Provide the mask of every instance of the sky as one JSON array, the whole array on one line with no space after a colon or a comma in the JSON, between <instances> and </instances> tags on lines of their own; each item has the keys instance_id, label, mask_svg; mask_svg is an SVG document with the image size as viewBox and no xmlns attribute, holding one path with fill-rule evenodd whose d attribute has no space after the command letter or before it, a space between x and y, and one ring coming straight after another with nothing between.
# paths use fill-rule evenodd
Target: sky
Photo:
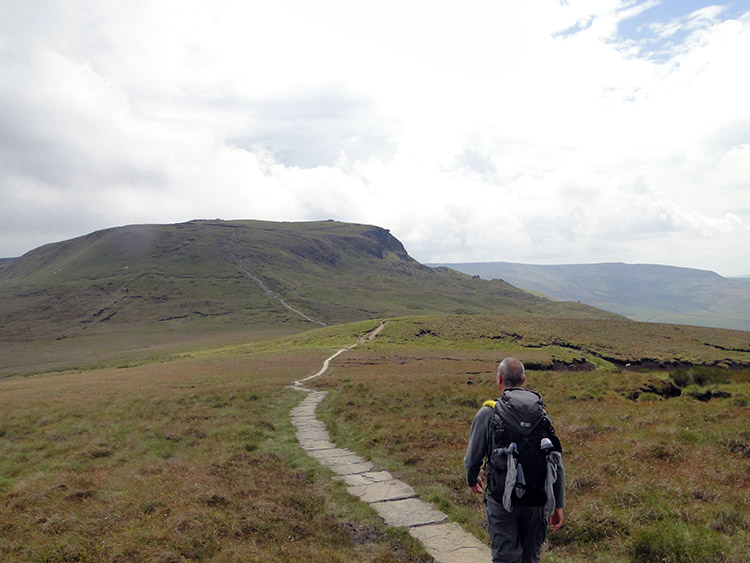
<instances>
[{"instance_id":1,"label":"sky","mask_svg":"<svg viewBox=\"0 0 750 563\"><path fill-rule=\"evenodd\" d=\"M0 0L0 257L15 257L39 246L119 225L180 222L194 219L339 220L387 227L421 263L499 261L545 264L613 262L662 264L711 270L725 276L750 275L750 0L711 2L695 0L381 0L377 3L346 0L131 0L122 3L93 0Z\"/></svg>"}]
</instances>

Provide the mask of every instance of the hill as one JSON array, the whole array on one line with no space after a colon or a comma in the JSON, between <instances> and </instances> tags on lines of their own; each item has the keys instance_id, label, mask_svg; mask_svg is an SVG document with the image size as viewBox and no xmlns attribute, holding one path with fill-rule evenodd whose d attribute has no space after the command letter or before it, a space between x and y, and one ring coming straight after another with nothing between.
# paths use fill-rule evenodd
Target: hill
<instances>
[{"instance_id":1,"label":"hill","mask_svg":"<svg viewBox=\"0 0 750 563\"><path fill-rule=\"evenodd\" d=\"M23 369L25 365L47 361L56 366L75 346L89 346L91 362L106 357L111 349L142 351L178 341L188 347L213 336L230 341L244 341L258 334L279 336L323 325L408 314L515 314L555 317L616 318L611 314L578 303L560 303L526 293L502 281L479 280L449 269L430 269L411 258L399 241L383 228L330 221L299 223L214 220L168 225L137 225L108 229L59 243L42 246L0 268L0 351L4 359L0 369Z\"/></svg>"},{"instance_id":2,"label":"hill","mask_svg":"<svg viewBox=\"0 0 750 563\"><path fill-rule=\"evenodd\" d=\"M436 264L432 266L449 267L470 275L477 275L484 279L502 279L515 286L563 300L577 301L640 321L659 322L744 330L750 330L750 283L745 279L724 278L713 272L695 269L656 265L611 263L573 265L535 265L501 262L481 262L477 263Z\"/></svg>"}]
</instances>

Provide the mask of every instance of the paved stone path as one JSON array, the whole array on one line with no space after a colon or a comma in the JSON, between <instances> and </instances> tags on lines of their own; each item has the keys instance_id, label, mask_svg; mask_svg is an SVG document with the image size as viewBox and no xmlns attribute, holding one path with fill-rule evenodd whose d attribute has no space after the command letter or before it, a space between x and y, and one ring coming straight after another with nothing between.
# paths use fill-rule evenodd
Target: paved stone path
<instances>
[{"instance_id":1,"label":"paved stone path","mask_svg":"<svg viewBox=\"0 0 750 563\"><path fill-rule=\"evenodd\" d=\"M394 478L389 472L377 470L371 462L348 450L336 447L331 441L323 423L316 418L315 409L328 392L309 390L302 386L302 382L323 375L332 359L351 348L341 350L326 360L320 372L294 384L292 388L307 393L306 398L290 412L291 420L297 429L297 437L302 448L312 457L331 469L346 485L349 493L370 504L389 526L406 527L410 535L422 542L429 554L440 563L474 563L491 560L490 548L456 523L448 522L447 516L432 505L419 499L411 486Z\"/></svg>"}]
</instances>

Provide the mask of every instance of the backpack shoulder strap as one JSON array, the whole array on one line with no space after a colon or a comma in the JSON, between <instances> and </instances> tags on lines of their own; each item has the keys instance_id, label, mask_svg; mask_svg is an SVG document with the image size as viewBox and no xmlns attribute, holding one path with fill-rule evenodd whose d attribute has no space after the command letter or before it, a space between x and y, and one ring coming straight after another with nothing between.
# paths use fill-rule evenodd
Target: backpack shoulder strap
<instances>
[{"instance_id":1,"label":"backpack shoulder strap","mask_svg":"<svg viewBox=\"0 0 750 563\"><path fill-rule=\"evenodd\" d=\"M502 420L498 414L498 408L500 405L499 399L495 400L488 400L483 403L483 407L488 407L492 410L492 414L489 416L487 430L488 453L491 453L498 444L496 443L499 436L497 433L502 431Z\"/></svg>"}]
</instances>

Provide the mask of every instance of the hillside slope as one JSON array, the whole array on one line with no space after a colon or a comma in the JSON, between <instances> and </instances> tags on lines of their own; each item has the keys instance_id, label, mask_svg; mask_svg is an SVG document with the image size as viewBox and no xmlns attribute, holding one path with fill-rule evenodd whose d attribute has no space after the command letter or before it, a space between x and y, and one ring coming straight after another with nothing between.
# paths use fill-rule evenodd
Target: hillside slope
<instances>
[{"instance_id":1,"label":"hillside slope","mask_svg":"<svg viewBox=\"0 0 750 563\"><path fill-rule=\"evenodd\" d=\"M0 333L1 341L26 341L44 338L62 339L109 330L178 327L219 328L282 324L304 328L400 314L491 313L597 318L613 316L580 304L559 303L530 295L502 281L484 281L447 269L432 269L416 262L387 230L377 227L336 222L283 223L215 220L190 222L176 225L137 225L103 230L82 237L41 247L0 268L0 313L4 320Z\"/></svg>"},{"instance_id":2,"label":"hillside slope","mask_svg":"<svg viewBox=\"0 0 750 563\"><path fill-rule=\"evenodd\" d=\"M724 278L713 272L701 270L658 265L612 263L573 265L534 265L500 262L437 264L434 266L447 266L470 275L478 275L484 279L502 279L515 286L545 294L561 300L578 301L640 321L651 321L744 330L750 330L750 284L745 280Z\"/></svg>"}]
</instances>

